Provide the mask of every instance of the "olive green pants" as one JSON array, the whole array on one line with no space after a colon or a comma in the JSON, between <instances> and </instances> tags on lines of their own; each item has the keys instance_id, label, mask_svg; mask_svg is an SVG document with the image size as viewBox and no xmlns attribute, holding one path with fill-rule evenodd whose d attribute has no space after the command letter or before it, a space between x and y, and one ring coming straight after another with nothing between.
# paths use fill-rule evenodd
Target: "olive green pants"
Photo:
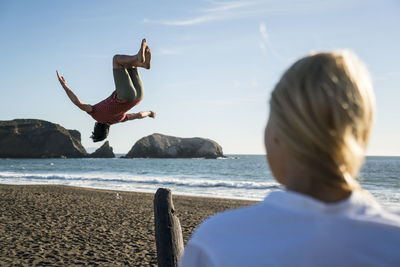
<instances>
[{"instance_id":1,"label":"olive green pants","mask_svg":"<svg viewBox=\"0 0 400 267\"><path fill-rule=\"evenodd\" d=\"M113 71L114 80L116 89L117 97L120 100L127 101L138 100L143 98L144 91L142 82L138 72L137 68L114 68Z\"/></svg>"}]
</instances>

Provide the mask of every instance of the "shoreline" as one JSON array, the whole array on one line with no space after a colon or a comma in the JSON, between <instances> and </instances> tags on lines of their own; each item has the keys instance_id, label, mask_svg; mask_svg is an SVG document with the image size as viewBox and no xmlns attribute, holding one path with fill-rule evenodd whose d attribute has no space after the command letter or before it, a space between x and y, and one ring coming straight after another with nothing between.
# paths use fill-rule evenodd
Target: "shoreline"
<instances>
[{"instance_id":1,"label":"shoreline","mask_svg":"<svg viewBox=\"0 0 400 267\"><path fill-rule=\"evenodd\" d=\"M0 187L4 185L7 186L9 185L12 186L63 186L81 189L98 190L108 191L123 192L127 192L149 194L155 194L156 190L147 190L139 191L141 190L134 191L128 190L114 189L99 187L93 187L73 185L58 184L40 183L22 184L12 183L6 184L8 183L0 183ZM189 197L200 198L221 199L226 200L236 200L241 201L258 202L263 201L267 194L261 198L248 198L244 197L224 196L214 196L197 194L187 193L176 193L171 189L173 196ZM157 188L169 188L168 187L161 186Z\"/></svg>"},{"instance_id":2,"label":"shoreline","mask_svg":"<svg viewBox=\"0 0 400 267\"><path fill-rule=\"evenodd\" d=\"M127 191L88 188L63 185L8 185L0 184L0 243L4 244L1 250L0 265L10 265L14 264L28 266L39 264L68 265L84 264L95 265L112 265L157 266L154 227L153 203L154 193L146 193ZM177 215L180 221L185 245L194 230L202 221L216 213L257 203L257 201L178 195L172 193ZM121 198L116 198L117 192Z\"/></svg>"}]
</instances>

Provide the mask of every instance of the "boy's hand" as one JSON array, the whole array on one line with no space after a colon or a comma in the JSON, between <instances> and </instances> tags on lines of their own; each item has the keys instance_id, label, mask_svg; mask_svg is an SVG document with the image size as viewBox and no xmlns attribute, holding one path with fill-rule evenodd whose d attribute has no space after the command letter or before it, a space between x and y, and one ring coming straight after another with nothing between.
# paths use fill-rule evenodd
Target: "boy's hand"
<instances>
[{"instance_id":1,"label":"boy's hand","mask_svg":"<svg viewBox=\"0 0 400 267\"><path fill-rule=\"evenodd\" d=\"M63 76L60 76L59 72L57 71L59 70L56 70L57 76L59 81L63 88L68 88L67 84Z\"/></svg>"}]
</instances>

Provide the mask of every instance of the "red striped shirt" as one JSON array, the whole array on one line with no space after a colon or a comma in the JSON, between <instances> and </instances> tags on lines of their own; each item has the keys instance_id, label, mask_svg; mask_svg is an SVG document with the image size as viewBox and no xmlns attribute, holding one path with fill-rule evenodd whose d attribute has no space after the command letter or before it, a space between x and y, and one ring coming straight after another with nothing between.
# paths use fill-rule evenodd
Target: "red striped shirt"
<instances>
[{"instance_id":1,"label":"red striped shirt","mask_svg":"<svg viewBox=\"0 0 400 267\"><path fill-rule=\"evenodd\" d=\"M124 101L117 99L117 95L115 90L109 97L98 103L92 106L92 111L88 112L97 122L104 123L109 125L121 122L125 122L128 118L126 112L139 103L141 99L129 101Z\"/></svg>"}]
</instances>

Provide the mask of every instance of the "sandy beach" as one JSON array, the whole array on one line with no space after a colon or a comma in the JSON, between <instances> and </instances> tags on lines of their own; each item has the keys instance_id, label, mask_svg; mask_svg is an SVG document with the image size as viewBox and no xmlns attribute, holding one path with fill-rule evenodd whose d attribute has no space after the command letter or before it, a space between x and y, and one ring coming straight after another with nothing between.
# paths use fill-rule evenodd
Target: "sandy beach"
<instances>
[{"instance_id":1,"label":"sandy beach","mask_svg":"<svg viewBox=\"0 0 400 267\"><path fill-rule=\"evenodd\" d=\"M23 266L46 265L66 266L71 265L110 266L120 265L143 266L157 266L155 239L154 235L153 194L131 192L103 190L53 185L0 185L0 266L16 265ZM182 226L184 241L186 243L196 226L209 216L221 211L248 205L255 202L237 200L178 196L174 195L174 204ZM117 192L122 198L115 198Z\"/></svg>"}]
</instances>

